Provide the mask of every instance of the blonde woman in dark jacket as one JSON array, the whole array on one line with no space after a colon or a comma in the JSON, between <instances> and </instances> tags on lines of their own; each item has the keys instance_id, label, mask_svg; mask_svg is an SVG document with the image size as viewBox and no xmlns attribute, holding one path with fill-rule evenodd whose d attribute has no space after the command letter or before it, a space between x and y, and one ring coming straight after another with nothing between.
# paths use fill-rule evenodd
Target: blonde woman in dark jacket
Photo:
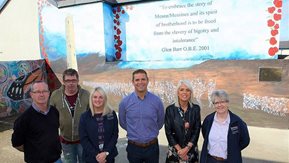
<instances>
[{"instance_id":1,"label":"blonde woman in dark jacket","mask_svg":"<svg viewBox=\"0 0 289 163\"><path fill-rule=\"evenodd\" d=\"M197 144L200 132L201 124L200 107L197 105L192 103L192 99L193 91L190 82L185 80L181 80L177 86L177 93L175 103L171 105L166 108L165 121L165 131L167 139L169 144L169 148L168 155L166 161L168 163L177 163L181 162L188 163L193 163L198 162L199 157L198 154L198 148Z\"/></svg>"},{"instance_id":2,"label":"blonde woman in dark jacket","mask_svg":"<svg viewBox=\"0 0 289 163\"><path fill-rule=\"evenodd\" d=\"M105 92L101 87L97 87L91 94L90 101L90 110L83 113L80 119L79 132L81 143L83 147L83 158L86 163L115 163L115 158L118 154L116 146L119 132L118 127L118 121L116 113L112 109L109 105L107 100L107 96Z\"/></svg>"}]
</instances>

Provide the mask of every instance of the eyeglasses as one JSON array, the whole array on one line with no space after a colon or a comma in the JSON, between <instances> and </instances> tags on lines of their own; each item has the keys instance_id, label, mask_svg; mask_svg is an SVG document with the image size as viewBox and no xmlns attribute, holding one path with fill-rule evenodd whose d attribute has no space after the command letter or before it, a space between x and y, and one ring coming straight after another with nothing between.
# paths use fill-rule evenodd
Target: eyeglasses
<instances>
[{"instance_id":1,"label":"eyeglasses","mask_svg":"<svg viewBox=\"0 0 289 163\"><path fill-rule=\"evenodd\" d=\"M77 79L74 79L70 80L64 80L65 83L77 83L79 81Z\"/></svg>"},{"instance_id":2,"label":"eyeglasses","mask_svg":"<svg viewBox=\"0 0 289 163\"><path fill-rule=\"evenodd\" d=\"M227 102L229 101L219 101L217 102L212 103L215 105L228 103Z\"/></svg>"},{"instance_id":3,"label":"eyeglasses","mask_svg":"<svg viewBox=\"0 0 289 163\"><path fill-rule=\"evenodd\" d=\"M45 91L31 91L32 93L39 94L45 94L51 92L47 90L43 90Z\"/></svg>"}]
</instances>

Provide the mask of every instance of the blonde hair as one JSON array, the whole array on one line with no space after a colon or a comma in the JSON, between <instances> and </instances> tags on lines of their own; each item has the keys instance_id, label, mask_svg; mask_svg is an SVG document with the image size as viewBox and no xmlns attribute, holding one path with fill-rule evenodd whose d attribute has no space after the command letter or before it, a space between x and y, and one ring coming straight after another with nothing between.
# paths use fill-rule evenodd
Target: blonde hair
<instances>
[{"instance_id":1,"label":"blonde hair","mask_svg":"<svg viewBox=\"0 0 289 163\"><path fill-rule=\"evenodd\" d=\"M103 88L99 87L96 87L91 93L90 95L89 104L92 115L93 117L95 113L94 112L92 99L94 95L95 92L97 92L101 94L103 96L104 100L104 107L103 111L102 116L104 116L110 113L112 113L113 110L109 104L107 98L107 96Z\"/></svg>"},{"instance_id":2,"label":"blonde hair","mask_svg":"<svg viewBox=\"0 0 289 163\"><path fill-rule=\"evenodd\" d=\"M186 85L191 92L191 96L189 100L189 104L191 108L193 104L192 100L193 102L193 89L191 84L190 81L186 80L180 80L178 83L178 84L176 88L176 93L174 102L176 107L180 107L179 102L178 93L179 89L182 84Z\"/></svg>"}]
</instances>

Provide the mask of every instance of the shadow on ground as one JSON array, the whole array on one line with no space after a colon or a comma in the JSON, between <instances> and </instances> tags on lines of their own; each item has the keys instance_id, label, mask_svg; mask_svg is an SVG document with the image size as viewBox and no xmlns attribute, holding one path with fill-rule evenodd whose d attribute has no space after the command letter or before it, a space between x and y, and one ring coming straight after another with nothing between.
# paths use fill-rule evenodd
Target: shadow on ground
<instances>
[{"instance_id":1,"label":"shadow on ground","mask_svg":"<svg viewBox=\"0 0 289 163\"><path fill-rule=\"evenodd\" d=\"M119 153L119 154L116 158L116 163L128 163L126 149L127 143L127 139L125 138L120 138L119 137L117 146ZM6 133L3 131L9 130L13 128L13 124L15 120L19 115L20 114L16 114L14 115L9 117L1 118L0 121L0 134L2 133ZM271 161L265 160L252 158L243 157L243 163L283 163L285 162ZM166 162L165 161L167 149L167 146L163 145L160 145L160 158L159 162L162 163ZM12 158L5 160L8 162L6 163L18 162L18 160L22 160L23 159L21 155L20 159L18 155L17 159L16 156L12 156L11 154ZM2 138L6 139L2 141L10 141L10 137L11 135L10 134L0 138ZM10 147L3 147L3 145L0 149L0 159L1 157L1 153L4 154L1 150L8 148L10 149ZM9 143L5 143L9 146L12 145ZM11 149L12 151L12 146Z\"/></svg>"},{"instance_id":2,"label":"shadow on ground","mask_svg":"<svg viewBox=\"0 0 289 163\"><path fill-rule=\"evenodd\" d=\"M14 115L2 118L0 118L0 132L2 132L13 128L13 126L15 119L20 115L18 114L14 114Z\"/></svg>"},{"instance_id":3,"label":"shadow on ground","mask_svg":"<svg viewBox=\"0 0 289 163\"><path fill-rule=\"evenodd\" d=\"M120 138L119 137L117 146L119 153L119 154L116 158L116 163L128 163L127 157L126 154L127 139L125 138ZM243 157L243 163L280 163L282 162L271 161L258 159L248 158ZM168 150L167 146L161 145L160 146L160 157L159 162L161 163L165 163L167 148Z\"/></svg>"}]
</instances>

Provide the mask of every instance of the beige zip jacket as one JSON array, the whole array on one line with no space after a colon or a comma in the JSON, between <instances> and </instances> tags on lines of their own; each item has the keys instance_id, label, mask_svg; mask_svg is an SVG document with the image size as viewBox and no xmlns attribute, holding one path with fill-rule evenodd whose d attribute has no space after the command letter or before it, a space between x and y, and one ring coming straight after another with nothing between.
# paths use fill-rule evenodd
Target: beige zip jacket
<instances>
[{"instance_id":1,"label":"beige zip jacket","mask_svg":"<svg viewBox=\"0 0 289 163\"><path fill-rule=\"evenodd\" d=\"M83 89L79 86L79 90L74 113L74 117L72 117L70 110L66 104L65 101L64 86L62 86L62 87L54 91L53 92L50 98L50 105L56 107L59 112L60 130L60 135L67 141L77 141L80 139L79 136L79 132L78 130L79 126L79 122L81 114L86 111L89 107L89 97L90 95L88 91Z\"/></svg>"}]
</instances>

